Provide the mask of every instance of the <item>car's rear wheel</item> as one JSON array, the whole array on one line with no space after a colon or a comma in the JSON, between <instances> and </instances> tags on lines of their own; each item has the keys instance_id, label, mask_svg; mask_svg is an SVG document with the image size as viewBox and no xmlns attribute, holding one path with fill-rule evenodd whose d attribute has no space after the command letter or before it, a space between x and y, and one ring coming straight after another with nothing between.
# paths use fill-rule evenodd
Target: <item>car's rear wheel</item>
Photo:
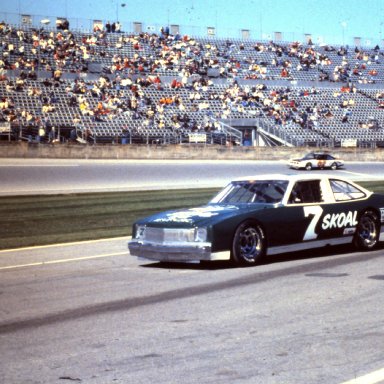
<instances>
[{"instance_id":1,"label":"car's rear wheel","mask_svg":"<svg viewBox=\"0 0 384 384\"><path fill-rule=\"evenodd\" d=\"M235 233L233 241L232 252L232 261L239 265L251 265L260 262L266 251L266 240L264 232L261 226L251 221L246 221L240 224Z\"/></svg>"},{"instance_id":2,"label":"car's rear wheel","mask_svg":"<svg viewBox=\"0 0 384 384\"><path fill-rule=\"evenodd\" d=\"M360 218L358 223L354 237L354 244L358 249L365 250L370 250L374 249L377 245L379 240L380 232L380 224L378 216L376 213L370 210L366 210Z\"/></svg>"},{"instance_id":3,"label":"car's rear wheel","mask_svg":"<svg viewBox=\"0 0 384 384\"><path fill-rule=\"evenodd\" d=\"M337 168L337 164L336 163L332 163L331 165L331 169L334 170L338 169Z\"/></svg>"},{"instance_id":4,"label":"car's rear wheel","mask_svg":"<svg viewBox=\"0 0 384 384\"><path fill-rule=\"evenodd\" d=\"M305 166L306 171L307 170L311 170L312 168L312 164L311 163L307 163Z\"/></svg>"}]
</instances>

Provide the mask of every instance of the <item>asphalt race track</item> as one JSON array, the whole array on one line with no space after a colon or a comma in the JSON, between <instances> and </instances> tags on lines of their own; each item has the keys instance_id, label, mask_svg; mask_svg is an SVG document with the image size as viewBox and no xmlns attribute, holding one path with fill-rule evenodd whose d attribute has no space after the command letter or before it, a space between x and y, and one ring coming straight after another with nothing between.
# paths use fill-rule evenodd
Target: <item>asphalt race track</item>
<instances>
[{"instance_id":1,"label":"asphalt race track","mask_svg":"<svg viewBox=\"0 0 384 384\"><path fill-rule=\"evenodd\" d=\"M179 383L342 384L380 383L384 378L384 358L382 347L384 342L382 293L384 288L383 249L368 253L350 253L349 249L336 249L305 253L292 253L269 259L266 264L250 268L231 268L224 263L210 265L182 264L171 265L139 261L129 255L126 249L127 238L102 241L0 252L1 295L0 336L0 379L2 383L156 383L160 384ZM362 381L349 381L356 378Z\"/></svg>"},{"instance_id":2,"label":"asphalt race track","mask_svg":"<svg viewBox=\"0 0 384 384\"><path fill-rule=\"evenodd\" d=\"M283 161L206 161L184 160L167 161L161 160L68 160L46 159L0 159L0 195L81 192L158 189L182 188L219 187L223 186L233 178L264 173L281 173L308 172L290 170ZM315 170L309 172L332 172L332 174L346 176L353 180L380 179L384 178L384 162L367 162L361 163L355 162L346 164L345 169L335 171Z\"/></svg>"},{"instance_id":3,"label":"asphalt race track","mask_svg":"<svg viewBox=\"0 0 384 384\"><path fill-rule=\"evenodd\" d=\"M238 384L375 384L384 382L384 307L382 303L384 284L384 247L369 253L354 252L350 247L339 247L284 254L269 258L264 264L249 268L232 268L228 263L196 264L162 264L139 260L130 256L127 250L128 237L97 241L0 251L0 383L63 384L67 383L106 384L180 384L211 383ZM2 193L51 193L88 190L137 189L144 187L147 179L151 188L165 187L172 179L179 185L215 185L238 175L277 172L292 172L281 162L231 162L222 166L214 162L177 162L167 166L165 162L143 162L19 161L1 160L0 172ZM334 172L358 180L384 177L384 164L380 163L348 164L347 169Z\"/></svg>"}]
</instances>

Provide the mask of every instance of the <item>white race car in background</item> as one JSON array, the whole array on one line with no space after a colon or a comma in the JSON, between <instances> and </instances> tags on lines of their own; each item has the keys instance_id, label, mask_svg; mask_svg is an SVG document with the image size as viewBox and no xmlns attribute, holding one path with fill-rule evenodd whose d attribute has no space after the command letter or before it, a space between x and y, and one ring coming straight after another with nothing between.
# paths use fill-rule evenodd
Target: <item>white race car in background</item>
<instances>
[{"instance_id":1,"label":"white race car in background","mask_svg":"<svg viewBox=\"0 0 384 384\"><path fill-rule=\"evenodd\" d=\"M344 161L335 157L328 153L324 152L311 152L300 158L294 159L290 159L288 165L290 168L297 169L304 169L308 170L317 169L323 169L327 168L335 170L344 166L345 165Z\"/></svg>"}]
</instances>

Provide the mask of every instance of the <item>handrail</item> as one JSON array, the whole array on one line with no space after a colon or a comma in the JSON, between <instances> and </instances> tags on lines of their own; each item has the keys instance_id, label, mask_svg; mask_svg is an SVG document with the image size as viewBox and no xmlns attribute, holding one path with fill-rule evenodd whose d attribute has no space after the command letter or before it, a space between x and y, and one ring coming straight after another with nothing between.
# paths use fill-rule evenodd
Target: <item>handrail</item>
<instances>
[{"instance_id":1,"label":"handrail","mask_svg":"<svg viewBox=\"0 0 384 384\"><path fill-rule=\"evenodd\" d=\"M209 118L212 122L220 124L220 127L223 133L235 138L239 145L243 145L243 132L227 124L222 121L218 120L215 118L211 116L209 116Z\"/></svg>"}]
</instances>

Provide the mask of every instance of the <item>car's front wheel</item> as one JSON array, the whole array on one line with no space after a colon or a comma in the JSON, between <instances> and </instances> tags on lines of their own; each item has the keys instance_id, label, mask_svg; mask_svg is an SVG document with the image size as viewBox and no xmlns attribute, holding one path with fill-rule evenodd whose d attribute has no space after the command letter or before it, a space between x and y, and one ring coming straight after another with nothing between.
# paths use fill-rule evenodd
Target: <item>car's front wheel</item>
<instances>
[{"instance_id":1,"label":"car's front wheel","mask_svg":"<svg viewBox=\"0 0 384 384\"><path fill-rule=\"evenodd\" d=\"M266 251L266 240L264 231L261 226L251 221L245 221L237 228L234 236L232 250L232 261L239 265L250 265L258 263L262 258Z\"/></svg>"},{"instance_id":2,"label":"car's front wheel","mask_svg":"<svg viewBox=\"0 0 384 384\"><path fill-rule=\"evenodd\" d=\"M331 169L334 170L338 169L337 168L337 164L336 163L332 163L331 165Z\"/></svg>"},{"instance_id":3,"label":"car's front wheel","mask_svg":"<svg viewBox=\"0 0 384 384\"><path fill-rule=\"evenodd\" d=\"M312 168L312 164L311 163L307 163L305 166L306 171L307 170L311 170Z\"/></svg>"},{"instance_id":4,"label":"car's front wheel","mask_svg":"<svg viewBox=\"0 0 384 384\"><path fill-rule=\"evenodd\" d=\"M360 218L358 223L354 237L354 244L358 249L365 250L370 250L374 249L377 245L379 240L380 232L380 224L378 216L376 213L370 210L366 210Z\"/></svg>"}]
</instances>

